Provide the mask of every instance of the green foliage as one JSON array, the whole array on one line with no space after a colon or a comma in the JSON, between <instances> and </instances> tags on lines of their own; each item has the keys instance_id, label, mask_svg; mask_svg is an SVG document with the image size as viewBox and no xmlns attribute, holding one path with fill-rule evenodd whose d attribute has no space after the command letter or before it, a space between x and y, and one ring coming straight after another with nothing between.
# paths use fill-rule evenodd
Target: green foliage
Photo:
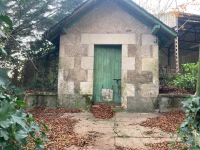
<instances>
[{"instance_id":1,"label":"green foliage","mask_svg":"<svg viewBox=\"0 0 200 150\"><path fill-rule=\"evenodd\" d=\"M30 61L34 67L32 70L37 71L40 76L44 76L41 78L46 78L46 74L42 74L43 70L37 67L36 63L38 58L40 58L55 50L55 48L49 41L45 40L42 36L43 32L47 30L70 13L81 4L85 0L0 0L0 63L0 68L10 68L12 76L11 83L17 86L23 86L22 76L24 64L26 61ZM49 81L45 81L46 83Z\"/></svg>"},{"instance_id":2,"label":"green foliage","mask_svg":"<svg viewBox=\"0 0 200 150\"><path fill-rule=\"evenodd\" d=\"M193 97L186 99L183 103L182 101L183 106L185 109L186 118L185 119L178 129L177 128L178 133L178 137L180 137L182 142L191 145L190 150L200 149L200 134L199 136L200 130L200 112L199 114L200 108L200 97Z\"/></svg>"},{"instance_id":3,"label":"green foliage","mask_svg":"<svg viewBox=\"0 0 200 150\"><path fill-rule=\"evenodd\" d=\"M8 85L9 81L8 73L8 69L0 68L0 85Z\"/></svg>"},{"instance_id":4,"label":"green foliage","mask_svg":"<svg viewBox=\"0 0 200 150\"><path fill-rule=\"evenodd\" d=\"M1 45L0 47L0 54L6 56L7 54L7 53ZM0 35L4 36L4 35L3 31L2 33L0 29ZM5 35L5 37L6 37L6 36Z\"/></svg>"},{"instance_id":5,"label":"green foliage","mask_svg":"<svg viewBox=\"0 0 200 150\"><path fill-rule=\"evenodd\" d=\"M18 100L18 98L21 94L20 89L16 88L12 86L8 88L4 88L6 87L2 85L4 84L5 86L8 80L7 69L0 69L0 101L0 150L19 150L24 148L28 144L27 140L29 140L29 142L35 143L35 149L39 149L42 150L44 149L44 145L43 141L48 141L48 139L45 134L45 133L40 131L40 126L36 123L34 118L33 118L32 114L28 113L24 113L25 102L21 100ZM47 131L49 130L43 121L42 124L46 130Z\"/></svg>"},{"instance_id":6,"label":"green foliage","mask_svg":"<svg viewBox=\"0 0 200 150\"><path fill-rule=\"evenodd\" d=\"M5 89L0 91L0 149L4 150L8 149L17 150L23 149L27 145L27 141L35 143L35 149L39 149L42 150L44 149L44 145L43 140L48 141L48 139L45 134L45 133L40 131L40 126L36 123L34 118L33 117L30 113L24 113L23 108L25 106L25 102L21 100L17 100L17 98L11 95L5 93L9 92ZM42 125L46 128L43 129L49 130L48 129L44 123L42 121Z\"/></svg>"},{"instance_id":7,"label":"green foliage","mask_svg":"<svg viewBox=\"0 0 200 150\"><path fill-rule=\"evenodd\" d=\"M182 89L190 89L195 90L197 81L197 75L198 63L186 63L188 64L183 64L182 67L182 73L176 76L176 78L170 82L170 85L176 86L177 88Z\"/></svg>"},{"instance_id":8,"label":"green foliage","mask_svg":"<svg viewBox=\"0 0 200 150\"><path fill-rule=\"evenodd\" d=\"M159 86L162 87L168 86L170 81L173 81L176 77L176 75L174 74L163 74L159 75Z\"/></svg>"},{"instance_id":9,"label":"green foliage","mask_svg":"<svg viewBox=\"0 0 200 150\"><path fill-rule=\"evenodd\" d=\"M13 20L9 19L11 18L5 15L0 15L0 20L4 22L11 27L13 26L12 21Z\"/></svg>"},{"instance_id":10,"label":"green foliage","mask_svg":"<svg viewBox=\"0 0 200 150\"><path fill-rule=\"evenodd\" d=\"M4 44L4 48L7 52L9 56L16 54L14 59L21 57L25 58L27 60L34 59L37 54L41 57L41 51L47 51L46 47L48 46L50 49L50 42L45 41L42 37L42 33L47 30L64 17L69 14L84 1L82 0L42 0L0 0L5 4L1 7L5 6L4 13L0 17L1 28L3 33L8 37ZM13 65L16 65L16 61L13 60L12 57L0 57L0 60L5 59ZM54 48L51 43L51 49ZM30 41L26 38L31 39ZM26 53L29 52L29 54Z\"/></svg>"},{"instance_id":11,"label":"green foliage","mask_svg":"<svg viewBox=\"0 0 200 150\"><path fill-rule=\"evenodd\" d=\"M48 141L48 139L43 131L42 133L40 127L37 123L36 123L34 118L33 118L32 114L28 113L24 113L24 110L25 102L17 98L20 94L19 89L14 88L16 87L11 87L8 89L1 85L0 90L0 150L18 150L22 149L27 146L28 142L31 142L35 144L35 149L43 150L44 149L44 145L43 141ZM2 83L6 83L8 78L6 69L1 70L0 75L0 82ZM48 127L43 122L41 123L46 131L48 131ZM2 75L3 72L3 77Z\"/></svg>"}]
</instances>

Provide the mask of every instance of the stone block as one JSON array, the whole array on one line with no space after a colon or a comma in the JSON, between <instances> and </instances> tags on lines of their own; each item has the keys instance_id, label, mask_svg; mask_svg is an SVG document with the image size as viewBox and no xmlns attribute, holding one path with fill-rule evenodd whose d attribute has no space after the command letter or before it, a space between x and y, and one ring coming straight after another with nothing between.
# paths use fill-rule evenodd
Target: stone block
<instances>
[{"instance_id":1,"label":"stone block","mask_svg":"<svg viewBox=\"0 0 200 150\"><path fill-rule=\"evenodd\" d=\"M153 84L159 85L157 84L159 84L159 74L155 69L155 72L153 72Z\"/></svg>"},{"instance_id":2,"label":"stone block","mask_svg":"<svg viewBox=\"0 0 200 150\"><path fill-rule=\"evenodd\" d=\"M26 110L29 110L34 108L35 106L36 108L37 100L37 96L35 95L26 95L25 98L26 106Z\"/></svg>"},{"instance_id":3,"label":"stone block","mask_svg":"<svg viewBox=\"0 0 200 150\"><path fill-rule=\"evenodd\" d=\"M151 47L149 46L151 45L142 45L141 47L140 54L142 58L152 58L153 56L153 51Z\"/></svg>"},{"instance_id":4,"label":"stone block","mask_svg":"<svg viewBox=\"0 0 200 150\"><path fill-rule=\"evenodd\" d=\"M140 50L140 46L135 44L133 45L134 44L129 44L128 47L128 57L136 57L137 56L137 52L138 54Z\"/></svg>"},{"instance_id":5,"label":"stone block","mask_svg":"<svg viewBox=\"0 0 200 150\"><path fill-rule=\"evenodd\" d=\"M135 57L123 57L122 60L122 70L135 70Z\"/></svg>"},{"instance_id":6,"label":"stone block","mask_svg":"<svg viewBox=\"0 0 200 150\"><path fill-rule=\"evenodd\" d=\"M59 56L62 57L76 57L74 58L78 57L87 56L88 54L87 49L84 49L82 45L77 43L76 45L66 45L65 48L65 52L64 56Z\"/></svg>"},{"instance_id":7,"label":"stone block","mask_svg":"<svg viewBox=\"0 0 200 150\"><path fill-rule=\"evenodd\" d=\"M58 81L58 94L74 94L74 82L70 82Z\"/></svg>"},{"instance_id":8,"label":"stone block","mask_svg":"<svg viewBox=\"0 0 200 150\"><path fill-rule=\"evenodd\" d=\"M58 83L60 81L64 81L64 70L62 69L58 69Z\"/></svg>"},{"instance_id":9,"label":"stone block","mask_svg":"<svg viewBox=\"0 0 200 150\"><path fill-rule=\"evenodd\" d=\"M38 95L37 98L37 102L36 107L47 107L47 102L44 96L42 95Z\"/></svg>"},{"instance_id":10,"label":"stone block","mask_svg":"<svg viewBox=\"0 0 200 150\"><path fill-rule=\"evenodd\" d=\"M121 99L121 105L123 109L127 110L127 99L126 95L123 95ZM122 94L123 94L123 93L122 92Z\"/></svg>"},{"instance_id":11,"label":"stone block","mask_svg":"<svg viewBox=\"0 0 200 150\"><path fill-rule=\"evenodd\" d=\"M60 35L60 46L67 45L74 45L75 43L75 35L71 34L63 34L65 35Z\"/></svg>"},{"instance_id":12,"label":"stone block","mask_svg":"<svg viewBox=\"0 0 200 150\"><path fill-rule=\"evenodd\" d=\"M44 97L46 98L45 99L47 102L47 107L56 107L57 105L57 97L58 99L57 95L48 95Z\"/></svg>"},{"instance_id":13,"label":"stone block","mask_svg":"<svg viewBox=\"0 0 200 150\"><path fill-rule=\"evenodd\" d=\"M156 58L143 58L142 61L142 71L152 71L153 73L153 84L158 84L159 83L158 70L158 59Z\"/></svg>"},{"instance_id":14,"label":"stone block","mask_svg":"<svg viewBox=\"0 0 200 150\"><path fill-rule=\"evenodd\" d=\"M93 93L93 82L81 82L80 85L80 94L83 95L92 95Z\"/></svg>"},{"instance_id":15,"label":"stone block","mask_svg":"<svg viewBox=\"0 0 200 150\"><path fill-rule=\"evenodd\" d=\"M161 94L158 96L159 112L168 112L174 110L184 110L184 109L181 103L183 101L188 97L192 95L184 94Z\"/></svg>"},{"instance_id":16,"label":"stone block","mask_svg":"<svg viewBox=\"0 0 200 150\"><path fill-rule=\"evenodd\" d=\"M35 107L49 107L53 108L56 107L57 99L57 94L53 93L49 92L51 93L42 92L40 93L33 93L26 95L25 101L26 103L26 110L29 110L34 108Z\"/></svg>"},{"instance_id":17,"label":"stone block","mask_svg":"<svg viewBox=\"0 0 200 150\"><path fill-rule=\"evenodd\" d=\"M135 95L135 88L133 84L126 84L124 91L124 95L126 95L128 97L134 97Z\"/></svg>"},{"instance_id":18,"label":"stone block","mask_svg":"<svg viewBox=\"0 0 200 150\"><path fill-rule=\"evenodd\" d=\"M153 73L154 70L158 70L158 59L154 58L143 58L142 61L142 71L152 71Z\"/></svg>"},{"instance_id":19,"label":"stone block","mask_svg":"<svg viewBox=\"0 0 200 150\"><path fill-rule=\"evenodd\" d=\"M57 102L57 95L47 95L43 94L45 95L38 95L37 100L37 107L49 107L54 108L58 105L56 104Z\"/></svg>"},{"instance_id":20,"label":"stone block","mask_svg":"<svg viewBox=\"0 0 200 150\"><path fill-rule=\"evenodd\" d=\"M139 97L141 98L135 97L127 97L127 111L132 112L143 112L141 113L148 112L153 112L154 110L154 104L153 106L154 100L156 98L143 98Z\"/></svg>"},{"instance_id":21,"label":"stone block","mask_svg":"<svg viewBox=\"0 0 200 150\"><path fill-rule=\"evenodd\" d=\"M71 81L75 81L76 79L75 73L74 70L64 70L63 73L63 78L65 82Z\"/></svg>"},{"instance_id":22,"label":"stone block","mask_svg":"<svg viewBox=\"0 0 200 150\"><path fill-rule=\"evenodd\" d=\"M142 91L142 97L157 97L159 93L159 89L158 85L150 84L144 84L140 85L140 87Z\"/></svg>"},{"instance_id":23,"label":"stone block","mask_svg":"<svg viewBox=\"0 0 200 150\"><path fill-rule=\"evenodd\" d=\"M85 98L80 95L74 95L76 94L71 95L65 94L61 94L59 95L58 96L58 107L71 108L75 108L83 110L87 109L86 108L86 102Z\"/></svg>"},{"instance_id":24,"label":"stone block","mask_svg":"<svg viewBox=\"0 0 200 150\"><path fill-rule=\"evenodd\" d=\"M82 56L87 57L89 52L89 45L87 44L83 44L82 47Z\"/></svg>"},{"instance_id":25,"label":"stone block","mask_svg":"<svg viewBox=\"0 0 200 150\"><path fill-rule=\"evenodd\" d=\"M157 37L153 36L154 35L146 34L147 35L143 34L142 37L142 45L157 45Z\"/></svg>"},{"instance_id":26,"label":"stone block","mask_svg":"<svg viewBox=\"0 0 200 150\"><path fill-rule=\"evenodd\" d=\"M93 82L93 70L88 70L87 79L88 82Z\"/></svg>"},{"instance_id":27,"label":"stone block","mask_svg":"<svg viewBox=\"0 0 200 150\"><path fill-rule=\"evenodd\" d=\"M153 58L157 58L158 60L159 56L158 52L159 50L158 45L153 45L152 48L153 54Z\"/></svg>"},{"instance_id":28,"label":"stone block","mask_svg":"<svg viewBox=\"0 0 200 150\"><path fill-rule=\"evenodd\" d=\"M82 34L81 37L81 43L84 44L134 44L136 43L136 39L135 34Z\"/></svg>"},{"instance_id":29,"label":"stone block","mask_svg":"<svg viewBox=\"0 0 200 150\"><path fill-rule=\"evenodd\" d=\"M79 70L79 71L75 73L75 78L77 79L74 79L80 82L86 82L87 80L87 70L84 70L83 69Z\"/></svg>"},{"instance_id":30,"label":"stone block","mask_svg":"<svg viewBox=\"0 0 200 150\"><path fill-rule=\"evenodd\" d=\"M122 82L127 82L127 70L122 70Z\"/></svg>"},{"instance_id":31,"label":"stone block","mask_svg":"<svg viewBox=\"0 0 200 150\"><path fill-rule=\"evenodd\" d=\"M89 44L88 56L90 57L94 57L94 44Z\"/></svg>"},{"instance_id":32,"label":"stone block","mask_svg":"<svg viewBox=\"0 0 200 150\"><path fill-rule=\"evenodd\" d=\"M94 58L92 57L82 57L81 60L81 68L84 69L89 70L93 70L93 66Z\"/></svg>"},{"instance_id":33,"label":"stone block","mask_svg":"<svg viewBox=\"0 0 200 150\"><path fill-rule=\"evenodd\" d=\"M124 45L123 43L122 48L122 57L128 57L128 45Z\"/></svg>"},{"instance_id":34,"label":"stone block","mask_svg":"<svg viewBox=\"0 0 200 150\"><path fill-rule=\"evenodd\" d=\"M74 57L67 57L65 58L60 58L59 63L59 69L63 69L66 70L70 69L74 69Z\"/></svg>"},{"instance_id":35,"label":"stone block","mask_svg":"<svg viewBox=\"0 0 200 150\"><path fill-rule=\"evenodd\" d=\"M127 77L127 82L133 84L138 84L138 83L142 84L153 83L153 73L149 71L143 71L140 73L135 71L131 71L129 70L127 74L128 74Z\"/></svg>"},{"instance_id":36,"label":"stone block","mask_svg":"<svg viewBox=\"0 0 200 150\"><path fill-rule=\"evenodd\" d=\"M65 45L60 45L59 52L59 58L66 56L65 55Z\"/></svg>"}]
</instances>

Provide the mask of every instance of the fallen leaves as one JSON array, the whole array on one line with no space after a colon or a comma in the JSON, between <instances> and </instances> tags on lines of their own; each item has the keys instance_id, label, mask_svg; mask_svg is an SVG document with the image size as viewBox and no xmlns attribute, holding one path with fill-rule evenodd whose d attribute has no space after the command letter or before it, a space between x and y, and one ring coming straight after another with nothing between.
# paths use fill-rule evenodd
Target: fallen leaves
<instances>
[{"instance_id":1,"label":"fallen leaves","mask_svg":"<svg viewBox=\"0 0 200 150\"><path fill-rule=\"evenodd\" d=\"M71 109L67 108L48 108L40 107L36 107L28 112L33 113L37 113L35 112L40 113L79 113L84 112L82 110L74 108L69 108Z\"/></svg>"},{"instance_id":2,"label":"fallen leaves","mask_svg":"<svg viewBox=\"0 0 200 150\"><path fill-rule=\"evenodd\" d=\"M193 94L196 92L194 90L190 89L180 89L172 87L163 87L159 88L159 93L162 94Z\"/></svg>"},{"instance_id":3,"label":"fallen leaves","mask_svg":"<svg viewBox=\"0 0 200 150\"><path fill-rule=\"evenodd\" d=\"M113 110L111 106L103 105L96 105L96 107L92 107L90 111L93 115L95 118L103 119L107 119L111 118L115 115L115 111Z\"/></svg>"},{"instance_id":4,"label":"fallen leaves","mask_svg":"<svg viewBox=\"0 0 200 150\"><path fill-rule=\"evenodd\" d=\"M139 149L126 147L116 145L116 147L115 145L116 150L137 150Z\"/></svg>"},{"instance_id":5,"label":"fallen leaves","mask_svg":"<svg viewBox=\"0 0 200 150\"><path fill-rule=\"evenodd\" d=\"M48 150L57 150L55 149L61 150L67 147L69 147L73 145L82 149L90 145L90 146L94 145L94 143L97 137L101 137L99 136L102 135L97 132L90 132L87 134L83 136L79 136L78 134L73 131L75 126L78 121L71 116L67 116L63 117L61 113L78 113L83 111L76 109L72 109L60 108L56 109L48 108L43 108L39 107L30 111L34 116L36 118L36 122L40 122L43 120L50 130L46 134L50 141L45 143L45 148ZM27 149L31 149L29 148L27 147Z\"/></svg>"},{"instance_id":6,"label":"fallen leaves","mask_svg":"<svg viewBox=\"0 0 200 150\"><path fill-rule=\"evenodd\" d=\"M183 111L179 110L175 110L170 112L169 112L161 116L153 118L148 118L147 120L140 123L141 126L150 127L155 127L159 128L164 131L169 132L170 132L174 133L179 125L180 126L181 122L182 123L185 118L185 113Z\"/></svg>"},{"instance_id":7,"label":"fallen leaves","mask_svg":"<svg viewBox=\"0 0 200 150\"><path fill-rule=\"evenodd\" d=\"M149 143L144 145L147 146L152 150L169 150L167 149L172 148L174 150L184 150L189 147L186 147L188 146L181 144L183 143L178 142L172 143L168 141L163 141L165 142L157 143Z\"/></svg>"},{"instance_id":8,"label":"fallen leaves","mask_svg":"<svg viewBox=\"0 0 200 150\"><path fill-rule=\"evenodd\" d=\"M154 133L153 131L146 131L144 132L143 133L143 134L148 135L150 135Z\"/></svg>"},{"instance_id":9,"label":"fallen leaves","mask_svg":"<svg viewBox=\"0 0 200 150\"><path fill-rule=\"evenodd\" d=\"M98 142L97 138L100 138L102 135L102 133L92 131L83 136L81 136L74 132L74 126L79 122L68 114L68 115L63 116L63 113L81 113L82 111L78 109L72 109L60 108L56 109L50 108L43 108L39 107L31 110L31 112L39 123L42 119L46 123L50 131L47 133L48 139L49 137L50 142L45 143L45 148L48 150L55 150L57 149L62 150L67 149L72 146L74 146L81 150L87 149L87 146L95 146L95 142ZM179 111L175 110L177 111L172 111L161 116L154 118L150 118L145 121L141 122L140 125L144 126L161 128L161 130L169 132L175 132L176 128L180 125L185 117L184 111ZM110 106L102 105L98 105L92 108L90 112L93 113L94 118L104 119L108 119L114 117L115 113ZM166 141L161 143L149 143L145 144L149 149L154 150L167 150L170 146L170 141ZM139 150L136 146L135 148L131 147L115 146L116 150ZM176 142L173 147L174 150L183 150L184 146L180 143ZM153 131L145 131L145 134L153 134Z\"/></svg>"},{"instance_id":10,"label":"fallen leaves","mask_svg":"<svg viewBox=\"0 0 200 150\"><path fill-rule=\"evenodd\" d=\"M149 118L145 121L141 122L140 125L147 127L155 127L159 128L164 131L167 132L175 132L178 126L182 123L185 118L185 114L183 111L179 110L175 110L164 114L161 116L153 118ZM174 150L183 150L187 148L189 146L183 144L179 142L175 142L174 144L171 144L170 141L164 141L166 142L156 143L147 143L144 145L148 147L152 150L167 150L170 148L172 148ZM147 130L146 134L151 134L154 132L148 131Z\"/></svg>"}]
</instances>

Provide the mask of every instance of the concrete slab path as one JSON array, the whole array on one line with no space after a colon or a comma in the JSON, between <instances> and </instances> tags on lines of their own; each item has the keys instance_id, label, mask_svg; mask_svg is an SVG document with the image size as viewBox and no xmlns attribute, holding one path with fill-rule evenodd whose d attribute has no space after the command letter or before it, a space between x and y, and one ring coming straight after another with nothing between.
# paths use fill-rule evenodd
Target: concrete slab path
<instances>
[{"instance_id":1,"label":"concrete slab path","mask_svg":"<svg viewBox=\"0 0 200 150\"><path fill-rule=\"evenodd\" d=\"M140 122L146 120L147 118L151 118L156 117L162 115L159 113L134 113L118 112L113 118L109 119L100 119L94 118L92 114L88 112L83 112L85 113L80 113L74 114L70 113L66 113L65 116L74 116L72 117L79 120L79 122L75 125L74 132L80 134L78 135L83 136L92 131L94 131L98 132L102 135L96 139L95 146L88 146L87 149L90 150L115 150L115 145L132 148L136 148L140 150L148 150L148 147L145 146L145 143L157 143L165 141L171 141L170 134L162 131L160 129L156 128L144 127L139 125ZM79 149L74 146L70 147L65 150L74 150Z\"/></svg>"}]
</instances>

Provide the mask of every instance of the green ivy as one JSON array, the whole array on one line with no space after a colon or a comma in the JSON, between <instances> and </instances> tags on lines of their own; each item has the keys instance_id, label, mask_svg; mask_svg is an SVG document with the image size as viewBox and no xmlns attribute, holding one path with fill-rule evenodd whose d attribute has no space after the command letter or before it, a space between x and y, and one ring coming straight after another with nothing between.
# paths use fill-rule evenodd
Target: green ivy
<instances>
[{"instance_id":1,"label":"green ivy","mask_svg":"<svg viewBox=\"0 0 200 150\"><path fill-rule=\"evenodd\" d=\"M45 133L41 131L40 126L40 125L36 123L34 117L29 113L25 113L23 107L25 106L25 102L21 100L18 100L17 97L13 96L8 90L2 87L1 91L0 92L0 150L21 150L25 147L26 147L28 143L28 139L35 143L35 148L33 149L44 150L44 148L45 150L43 141L48 141L48 138L46 137ZM42 121L42 124L45 130L48 131L48 129L44 123Z\"/></svg>"},{"instance_id":2,"label":"green ivy","mask_svg":"<svg viewBox=\"0 0 200 150\"><path fill-rule=\"evenodd\" d=\"M200 137L199 133L200 129L200 112L199 114L200 106L200 97L191 97L182 102L183 106L185 109L185 113L186 117L183 122L177 130L178 134L178 137L180 137L182 142L190 145L190 150L195 150L200 149Z\"/></svg>"}]
</instances>

